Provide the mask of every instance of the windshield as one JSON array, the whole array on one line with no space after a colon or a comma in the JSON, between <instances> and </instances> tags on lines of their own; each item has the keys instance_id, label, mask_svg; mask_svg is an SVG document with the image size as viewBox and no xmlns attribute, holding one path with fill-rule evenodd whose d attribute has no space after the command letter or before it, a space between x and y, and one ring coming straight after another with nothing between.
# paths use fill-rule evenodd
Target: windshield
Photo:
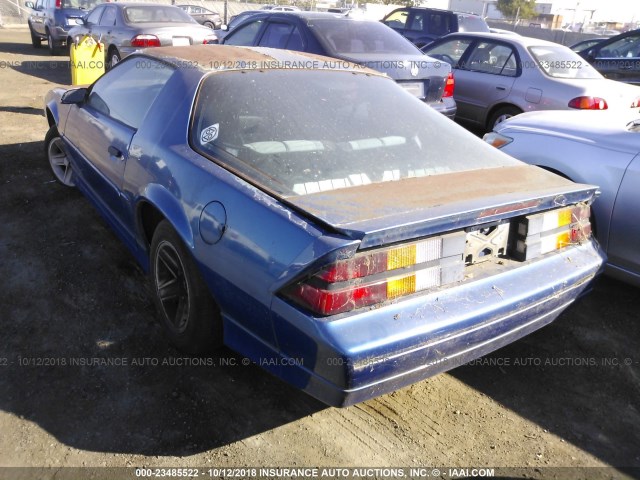
<instances>
[{"instance_id":1,"label":"windshield","mask_svg":"<svg viewBox=\"0 0 640 480\"><path fill-rule=\"evenodd\" d=\"M309 26L330 55L367 54L387 54L418 55L422 54L413 44L380 22L352 20L341 18L333 19L314 19L309 22Z\"/></svg>"},{"instance_id":2,"label":"windshield","mask_svg":"<svg viewBox=\"0 0 640 480\"><path fill-rule=\"evenodd\" d=\"M154 23L158 22L185 23L193 23L195 22L189 15L179 8L171 6L150 5L148 6L131 6L124 8L124 14L125 18L128 23Z\"/></svg>"},{"instance_id":3,"label":"windshield","mask_svg":"<svg viewBox=\"0 0 640 480\"><path fill-rule=\"evenodd\" d=\"M559 46L541 46L529 47L530 52L537 64L548 76L556 78L579 79L602 79L602 75L585 60L567 47Z\"/></svg>"},{"instance_id":4,"label":"windshield","mask_svg":"<svg viewBox=\"0 0 640 480\"><path fill-rule=\"evenodd\" d=\"M256 183L283 196L305 195L322 191L452 172L518 164L516 160L500 153L409 94L387 77L332 70L301 70L240 71L208 74L200 87L191 126L191 145L197 151Z\"/></svg>"}]
</instances>

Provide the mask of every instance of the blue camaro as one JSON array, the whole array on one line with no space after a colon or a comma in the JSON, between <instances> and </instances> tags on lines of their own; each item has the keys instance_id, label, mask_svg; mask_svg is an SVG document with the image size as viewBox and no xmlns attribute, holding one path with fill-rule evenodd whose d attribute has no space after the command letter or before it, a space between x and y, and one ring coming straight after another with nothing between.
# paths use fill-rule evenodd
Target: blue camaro
<instances>
[{"instance_id":1,"label":"blue camaro","mask_svg":"<svg viewBox=\"0 0 640 480\"><path fill-rule=\"evenodd\" d=\"M589 209L597 188L576 183L513 159L466 132L382 74L327 58L281 50L221 46L160 47L132 55L87 88L55 89L47 95L45 111L50 127L44 147L55 177L66 186L76 186L90 199L149 274L154 299L169 337L180 349L197 354L224 343L290 383L329 404L343 406L388 392L482 356L549 323L585 289L601 267L603 256L590 234Z\"/></svg>"}]
</instances>

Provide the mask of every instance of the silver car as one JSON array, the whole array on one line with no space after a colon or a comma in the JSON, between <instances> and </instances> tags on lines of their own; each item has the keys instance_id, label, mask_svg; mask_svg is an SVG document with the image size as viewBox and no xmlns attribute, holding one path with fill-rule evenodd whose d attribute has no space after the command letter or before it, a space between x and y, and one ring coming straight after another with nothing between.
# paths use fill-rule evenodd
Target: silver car
<instances>
[{"instance_id":1,"label":"silver car","mask_svg":"<svg viewBox=\"0 0 640 480\"><path fill-rule=\"evenodd\" d=\"M386 74L409 92L449 118L455 117L456 105L454 98L454 81L449 65L425 55L405 38L390 28L377 21L349 18L339 14L312 12L274 12L266 11L249 15L225 37L222 43L228 45L270 47L311 53L339 59L335 64L339 65L342 60L360 65Z\"/></svg>"},{"instance_id":2,"label":"silver car","mask_svg":"<svg viewBox=\"0 0 640 480\"><path fill-rule=\"evenodd\" d=\"M637 220L640 201L640 115L637 111L600 112L569 111L565 112L536 112L520 115L497 126L495 132L485 135L485 140L516 158L530 164L537 165L577 182L600 185L601 195L592 206L592 225L597 238L608 255L607 273L624 281L640 286L640 224Z\"/></svg>"},{"instance_id":3,"label":"silver car","mask_svg":"<svg viewBox=\"0 0 640 480\"><path fill-rule=\"evenodd\" d=\"M454 68L455 86L454 97L458 107L456 118L483 127L489 131L497 124L514 115L535 110L555 110L582 109L601 110L636 107L640 102L640 88L605 79L590 64L568 48L558 44L528 37L486 33L468 33L464 34L451 34L430 44L422 50L430 56L445 61Z\"/></svg>"},{"instance_id":4,"label":"silver car","mask_svg":"<svg viewBox=\"0 0 640 480\"><path fill-rule=\"evenodd\" d=\"M179 46L201 44L218 43L218 39L211 29L200 25L181 9L175 6L138 3L105 3L94 8L83 20L82 24L70 30L68 44L88 35L104 44L106 67L110 68L124 58L135 51L144 48L162 46Z\"/></svg>"}]
</instances>

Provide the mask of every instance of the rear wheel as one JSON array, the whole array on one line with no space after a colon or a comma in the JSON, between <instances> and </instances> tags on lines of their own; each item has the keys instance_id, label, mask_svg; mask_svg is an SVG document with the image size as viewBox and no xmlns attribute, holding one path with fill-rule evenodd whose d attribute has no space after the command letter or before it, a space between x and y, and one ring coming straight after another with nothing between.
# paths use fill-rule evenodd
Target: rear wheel
<instances>
[{"instance_id":1,"label":"rear wheel","mask_svg":"<svg viewBox=\"0 0 640 480\"><path fill-rule=\"evenodd\" d=\"M514 106L507 106L497 109L490 118L487 124L487 130L492 131L499 124L508 119L521 113L521 110Z\"/></svg>"},{"instance_id":2,"label":"rear wheel","mask_svg":"<svg viewBox=\"0 0 640 480\"><path fill-rule=\"evenodd\" d=\"M192 354L202 354L222 344L222 323L219 311L192 257L179 236L167 221L163 220L155 230L151 246L150 259L150 280L155 303L166 331L172 342L180 349Z\"/></svg>"},{"instance_id":3,"label":"rear wheel","mask_svg":"<svg viewBox=\"0 0 640 480\"><path fill-rule=\"evenodd\" d=\"M58 46L56 45L52 35L49 30L48 32L47 30L47 38L49 53L53 56L57 55L58 53Z\"/></svg>"},{"instance_id":4,"label":"rear wheel","mask_svg":"<svg viewBox=\"0 0 640 480\"><path fill-rule=\"evenodd\" d=\"M121 61L121 57L118 51L115 47L111 47L109 50L107 55L106 70L110 70L112 68L118 63Z\"/></svg>"},{"instance_id":5,"label":"rear wheel","mask_svg":"<svg viewBox=\"0 0 640 480\"><path fill-rule=\"evenodd\" d=\"M202 25L213 30L214 28L214 24L211 22L206 22Z\"/></svg>"}]
</instances>

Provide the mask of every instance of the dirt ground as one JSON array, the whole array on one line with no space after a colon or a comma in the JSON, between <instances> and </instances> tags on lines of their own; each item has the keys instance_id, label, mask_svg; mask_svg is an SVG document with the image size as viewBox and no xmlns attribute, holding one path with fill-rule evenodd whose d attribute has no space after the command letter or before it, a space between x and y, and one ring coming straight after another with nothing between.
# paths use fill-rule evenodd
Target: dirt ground
<instances>
[{"instance_id":1,"label":"dirt ground","mask_svg":"<svg viewBox=\"0 0 640 480\"><path fill-rule=\"evenodd\" d=\"M599 279L593 291L546 328L479 361L371 401L343 409L329 408L278 380L226 349L212 360L212 366L189 366L183 356L169 345L157 323L143 272L82 195L54 183L44 156L42 141L48 127L41 113L44 93L53 85L69 83L68 57L52 57L31 47L27 29L0 29L0 467L53 467L45 475L27 471L22 478L52 478L60 467L264 467L527 467L502 476L545 478L640 478L640 351L639 290L609 279ZM123 365L97 365L93 359L118 359ZM16 471L0 468L0 478L12 478Z\"/></svg>"}]
</instances>

